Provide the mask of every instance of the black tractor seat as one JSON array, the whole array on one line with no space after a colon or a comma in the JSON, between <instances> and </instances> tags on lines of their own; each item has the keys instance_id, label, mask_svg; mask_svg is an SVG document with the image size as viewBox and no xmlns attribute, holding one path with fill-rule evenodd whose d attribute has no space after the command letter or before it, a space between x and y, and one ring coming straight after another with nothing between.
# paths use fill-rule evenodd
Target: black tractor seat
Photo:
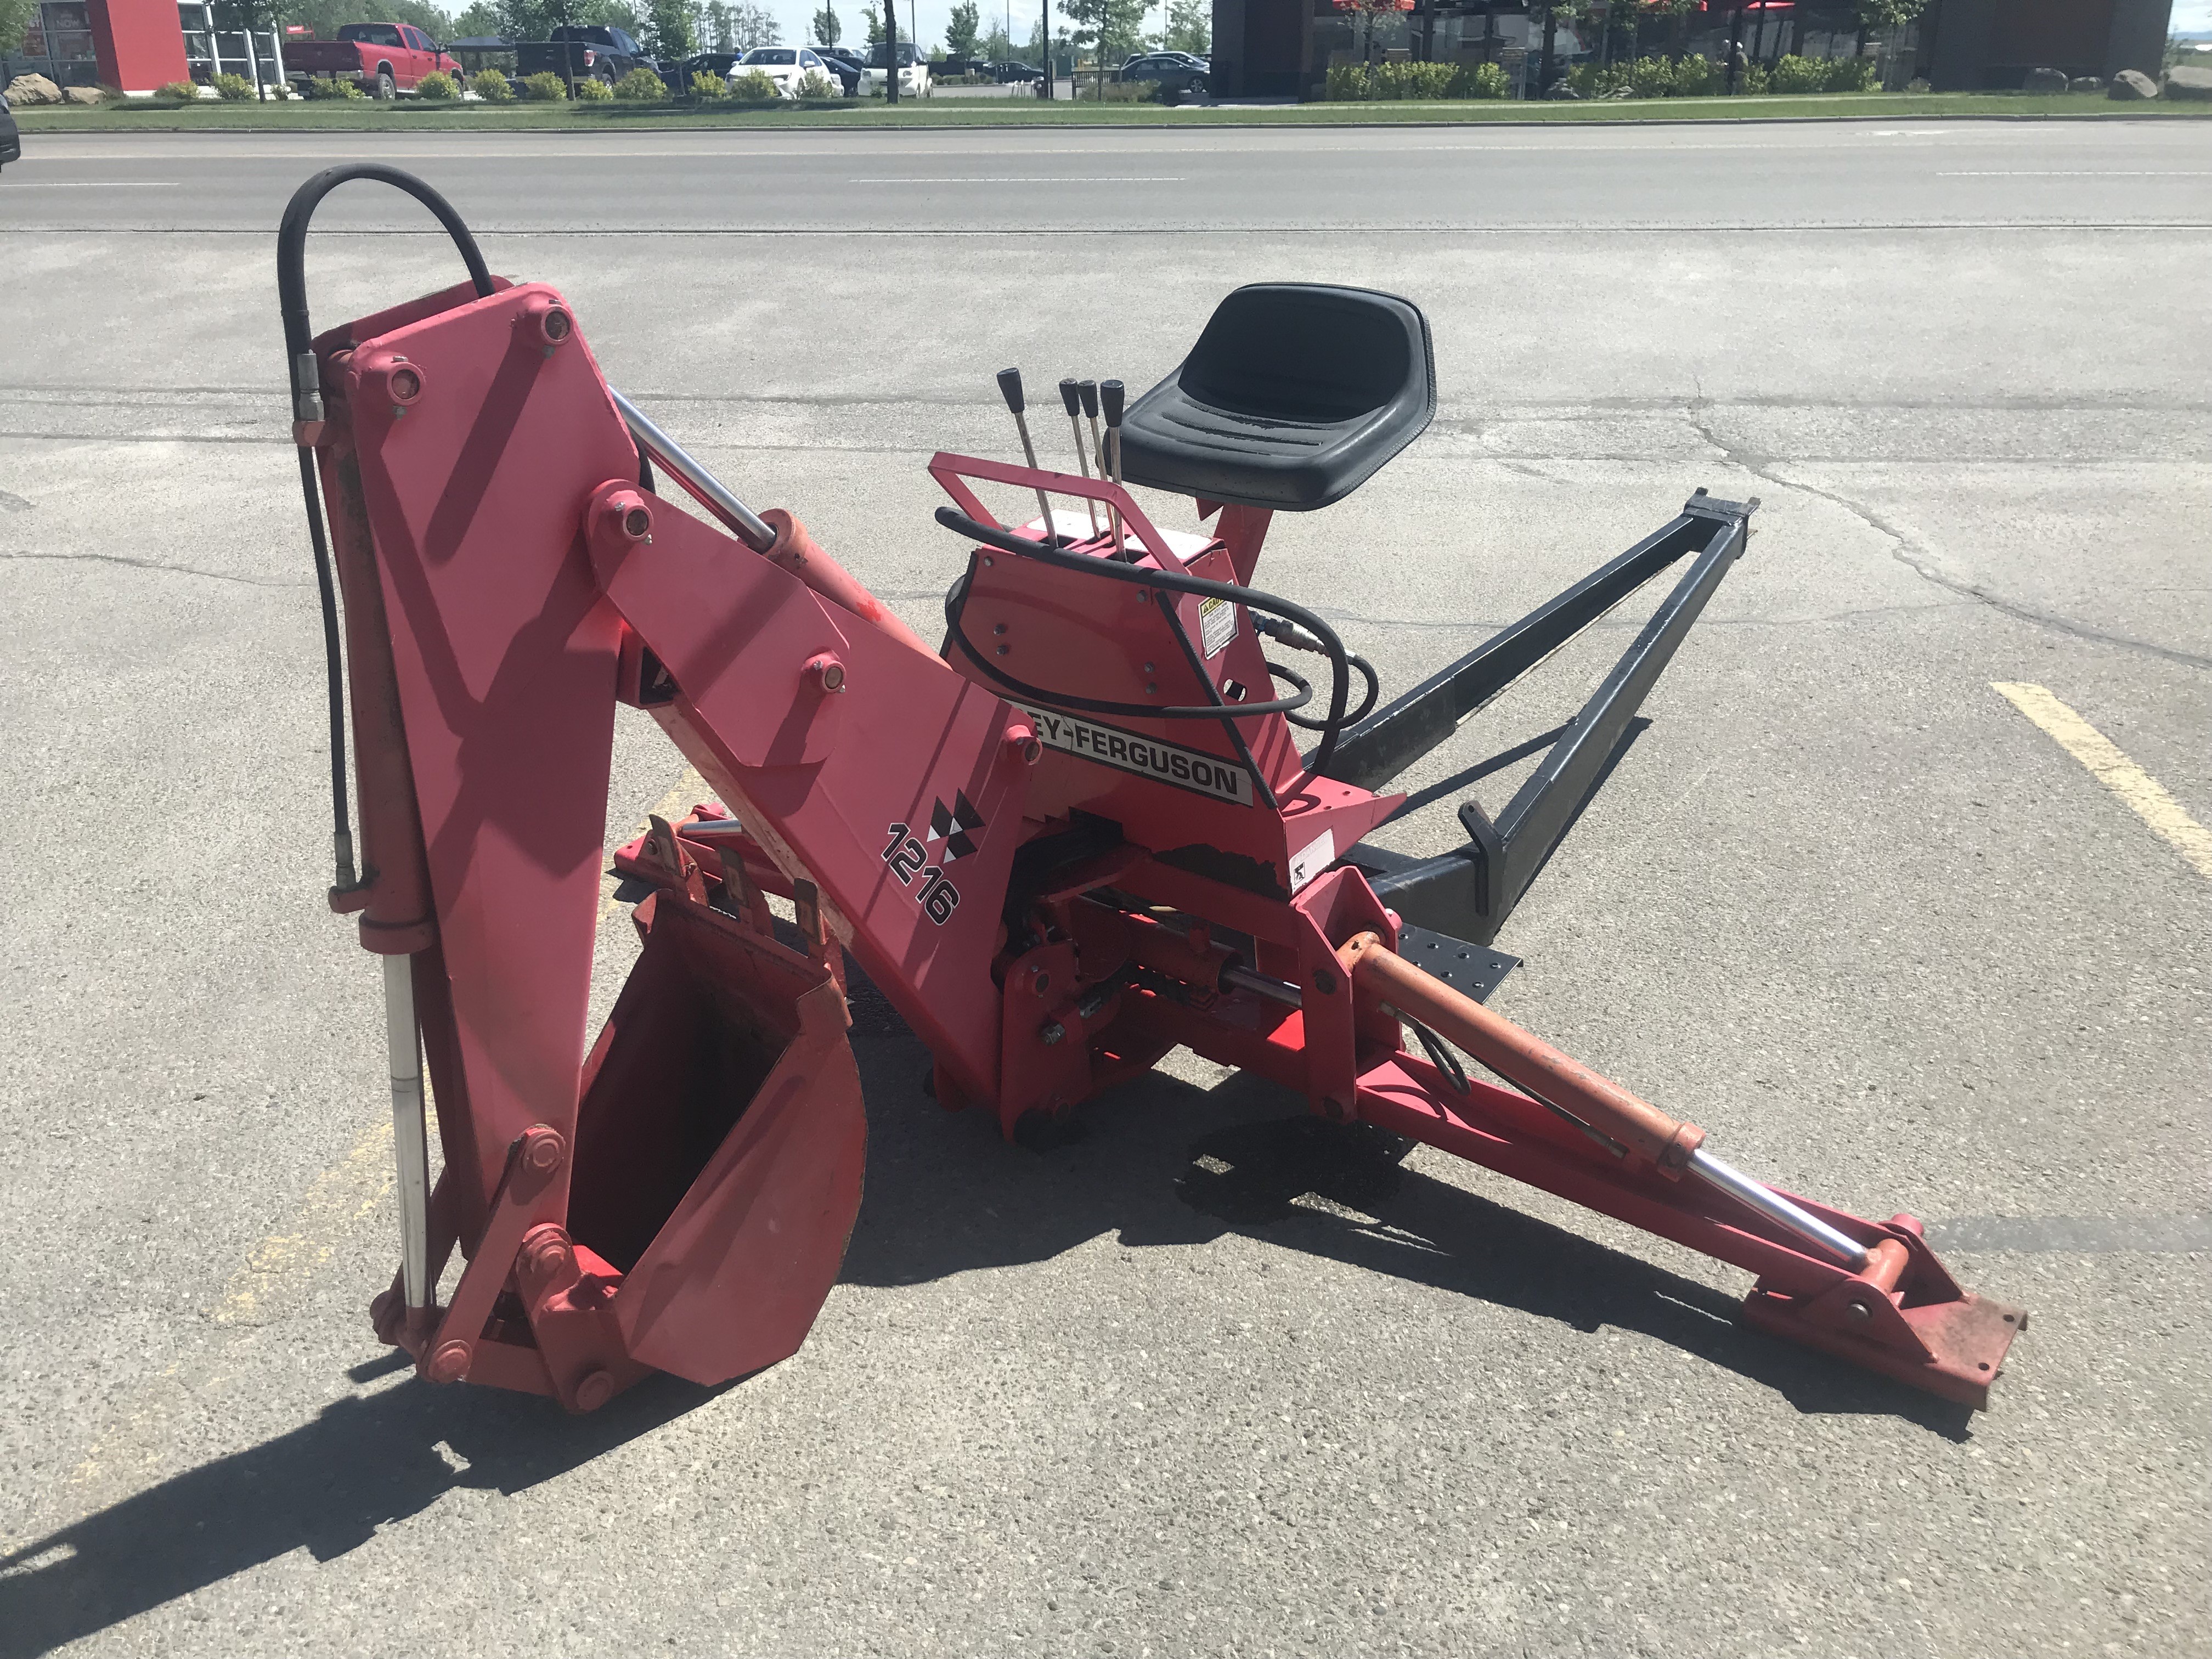
<instances>
[{"instance_id":1,"label":"black tractor seat","mask_svg":"<svg viewBox=\"0 0 2212 1659\"><path fill-rule=\"evenodd\" d=\"M1323 284L1262 283L1239 288L1222 301L1182 367L1129 405L1121 430L1123 474L1127 482L1231 504L1286 511L1312 511L1341 500L1421 434L1434 413L1433 359L1429 327L1420 309L1402 298L1370 290Z\"/></svg>"}]
</instances>

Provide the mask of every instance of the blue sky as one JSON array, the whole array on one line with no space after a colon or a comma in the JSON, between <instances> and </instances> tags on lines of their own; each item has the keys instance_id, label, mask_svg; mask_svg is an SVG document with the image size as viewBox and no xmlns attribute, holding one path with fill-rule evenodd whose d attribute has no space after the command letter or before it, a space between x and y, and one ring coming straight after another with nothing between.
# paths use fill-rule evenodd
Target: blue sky
<instances>
[{"instance_id":1,"label":"blue sky","mask_svg":"<svg viewBox=\"0 0 2212 1659\"><path fill-rule=\"evenodd\" d=\"M2212 0L2176 0L2172 11L2172 27L2176 30L2192 31L2212 29Z\"/></svg>"}]
</instances>

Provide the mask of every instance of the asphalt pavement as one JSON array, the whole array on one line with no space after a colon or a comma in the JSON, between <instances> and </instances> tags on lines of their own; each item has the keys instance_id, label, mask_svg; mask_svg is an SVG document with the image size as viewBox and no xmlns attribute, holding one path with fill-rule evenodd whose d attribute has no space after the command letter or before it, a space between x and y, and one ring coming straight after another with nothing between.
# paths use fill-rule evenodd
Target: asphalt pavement
<instances>
[{"instance_id":1,"label":"asphalt pavement","mask_svg":"<svg viewBox=\"0 0 2212 1659\"><path fill-rule=\"evenodd\" d=\"M0 1413L0 1653L894 1654L1766 1656L2206 1654L2205 1154L2212 878L2111 766L2094 772L1993 685L2042 685L2163 787L2181 824L2211 825L2212 131L2195 124L1849 124L1818 126L472 137L33 137L0 183L1 961L0 1252L10 1264ZM364 1313L396 1258L376 970L329 914L319 634L288 435L271 253L283 200L315 167L364 155L418 169L482 227L493 269L559 285L608 375L757 505L786 504L915 627L928 628L962 550L931 521L930 452L1014 453L992 371L1158 379L1237 282L1284 276L1389 288L1431 316L1441 404L1429 435L1335 508L1276 520L1260 582L1325 612L1400 690L1668 520L1693 487L1763 498L1758 537L1645 708L1648 722L1498 942L1525 959L1495 1006L1709 1132L1732 1162L1865 1214L1915 1213L1965 1283L2033 1313L1988 1414L1972 1415L1740 1327L1742 1275L1423 1149L1399 1173L1305 1159L1285 1098L1187 1058L1086 1108L1087 1139L1037 1155L921 1097L920 1045L865 988L854 1008L872 1129L867 1194L840 1284L797 1358L726 1389L648 1384L580 1421L534 1400L428 1386L388 1365ZM1404 780L1429 808L1382 834L1407 851L1443 848L1466 793L1496 809L1531 762L1488 765L1564 719L1633 635L1635 614L1595 630ZM453 256L412 212L349 186L309 258L321 325L455 279ZM696 792L650 722L623 720L608 834ZM601 1008L634 949L618 906L601 927ZM1193 1170L1245 1171L1235 1205Z\"/></svg>"}]
</instances>

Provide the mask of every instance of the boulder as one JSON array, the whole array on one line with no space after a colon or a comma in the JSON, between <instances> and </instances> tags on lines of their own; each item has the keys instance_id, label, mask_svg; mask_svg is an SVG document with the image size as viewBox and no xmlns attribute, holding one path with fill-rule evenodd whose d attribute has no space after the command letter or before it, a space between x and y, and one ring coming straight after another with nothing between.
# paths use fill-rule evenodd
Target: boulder
<instances>
[{"instance_id":1,"label":"boulder","mask_svg":"<svg viewBox=\"0 0 2212 1659\"><path fill-rule=\"evenodd\" d=\"M2069 84L2069 91L2078 94L2093 94L2105 90L2105 82L2098 76L2081 76L2074 79Z\"/></svg>"},{"instance_id":2,"label":"boulder","mask_svg":"<svg viewBox=\"0 0 2212 1659\"><path fill-rule=\"evenodd\" d=\"M2046 67L2033 69L2026 76L2022 90L2032 94L2063 94L2069 90L2069 80L2063 70Z\"/></svg>"},{"instance_id":3,"label":"boulder","mask_svg":"<svg viewBox=\"0 0 2212 1659\"><path fill-rule=\"evenodd\" d=\"M2177 66L2167 72L2165 88L2166 95L2179 99L2198 100L2212 100L2212 67L2203 68Z\"/></svg>"},{"instance_id":4,"label":"boulder","mask_svg":"<svg viewBox=\"0 0 2212 1659\"><path fill-rule=\"evenodd\" d=\"M15 76L5 88L5 95L10 106L60 103L63 96L58 86L46 76L35 73Z\"/></svg>"},{"instance_id":5,"label":"boulder","mask_svg":"<svg viewBox=\"0 0 2212 1659\"><path fill-rule=\"evenodd\" d=\"M63 97L64 102L73 105L88 106L97 105L105 100L104 89L95 87L72 86L64 89Z\"/></svg>"},{"instance_id":6,"label":"boulder","mask_svg":"<svg viewBox=\"0 0 2212 1659\"><path fill-rule=\"evenodd\" d=\"M2159 85L2142 72L2131 69L2119 70L2112 78L2107 91L2108 98L2114 100L2148 100L2159 96Z\"/></svg>"}]
</instances>

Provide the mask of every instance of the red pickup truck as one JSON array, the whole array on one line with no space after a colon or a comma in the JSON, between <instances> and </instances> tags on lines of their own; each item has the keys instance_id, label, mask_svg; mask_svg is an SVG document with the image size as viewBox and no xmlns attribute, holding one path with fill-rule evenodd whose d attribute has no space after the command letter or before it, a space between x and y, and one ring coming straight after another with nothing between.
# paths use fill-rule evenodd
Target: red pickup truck
<instances>
[{"instance_id":1,"label":"red pickup truck","mask_svg":"<svg viewBox=\"0 0 2212 1659\"><path fill-rule=\"evenodd\" d=\"M342 25L334 40L287 40L283 49L287 78L304 92L304 83L313 78L352 79L370 96L388 100L403 93L414 93L422 76L439 70L461 83L461 66L414 26L388 22L361 22Z\"/></svg>"}]
</instances>

